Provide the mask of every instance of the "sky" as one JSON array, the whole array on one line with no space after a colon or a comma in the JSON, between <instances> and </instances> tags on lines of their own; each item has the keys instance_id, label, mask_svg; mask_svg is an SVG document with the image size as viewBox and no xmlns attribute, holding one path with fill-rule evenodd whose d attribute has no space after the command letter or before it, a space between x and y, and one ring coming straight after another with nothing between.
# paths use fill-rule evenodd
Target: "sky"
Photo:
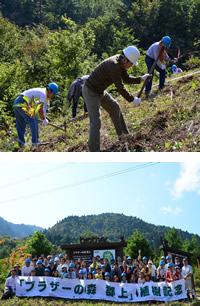
<instances>
[{"instance_id":1,"label":"sky","mask_svg":"<svg viewBox=\"0 0 200 306\"><path fill-rule=\"evenodd\" d=\"M151 162L100 162L44 162L25 161L13 162L5 161L0 163L0 216L10 222L18 224L27 224L40 226L44 228L49 228L66 217L73 215L79 216L112 212L117 213L122 213L128 216L135 216L147 222L157 225L162 225L179 228L195 234L200 234L199 218L200 206L200 163L196 162Z\"/></svg>"}]
</instances>

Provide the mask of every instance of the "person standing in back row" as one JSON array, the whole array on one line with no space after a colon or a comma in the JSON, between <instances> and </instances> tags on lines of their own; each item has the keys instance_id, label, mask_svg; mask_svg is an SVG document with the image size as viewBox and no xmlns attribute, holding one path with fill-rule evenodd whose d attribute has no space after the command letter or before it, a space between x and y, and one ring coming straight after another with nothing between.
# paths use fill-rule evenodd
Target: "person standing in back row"
<instances>
[{"instance_id":1,"label":"person standing in back row","mask_svg":"<svg viewBox=\"0 0 200 306\"><path fill-rule=\"evenodd\" d=\"M159 59L155 68L159 73L159 79L160 77L159 84L159 88L161 89L163 88L165 84L166 70L166 66L163 64L164 60L170 61L175 58L170 55L168 55L166 48L170 48L171 44L171 39L169 36L165 36L159 42L155 42L155 43L151 45L147 51L145 61L147 66L148 72L150 71L152 67L160 52L161 52ZM148 97L150 93L152 87L153 75L154 75L152 72L152 77L146 85L145 91L146 97ZM161 51L162 46L164 48L162 52Z\"/></svg>"},{"instance_id":2,"label":"person standing in back row","mask_svg":"<svg viewBox=\"0 0 200 306\"><path fill-rule=\"evenodd\" d=\"M106 90L108 86L114 84L119 92L127 101L132 103L137 106L141 102L139 98L135 97L126 90L123 83L132 84L139 84L147 79L151 75L145 74L144 76L136 78L129 76L127 69L133 65L138 65L138 60L140 56L139 50L135 46L130 46L124 49L120 55L116 55L109 58L100 63L91 73L83 86L82 91L84 99L86 103L90 120L90 130L89 141L88 143L90 152L100 152L100 139L101 117L100 108L101 106L109 113L114 125L118 136L129 133L119 105Z\"/></svg>"}]
</instances>

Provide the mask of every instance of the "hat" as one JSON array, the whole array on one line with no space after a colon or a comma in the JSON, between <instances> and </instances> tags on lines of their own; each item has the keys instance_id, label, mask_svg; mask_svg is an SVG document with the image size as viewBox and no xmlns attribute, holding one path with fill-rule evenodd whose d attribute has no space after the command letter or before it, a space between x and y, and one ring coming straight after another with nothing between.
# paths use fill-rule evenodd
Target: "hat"
<instances>
[{"instance_id":1,"label":"hat","mask_svg":"<svg viewBox=\"0 0 200 306\"><path fill-rule=\"evenodd\" d=\"M59 254L59 257L64 257L63 254Z\"/></svg>"},{"instance_id":2,"label":"hat","mask_svg":"<svg viewBox=\"0 0 200 306\"><path fill-rule=\"evenodd\" d=\"M147 257L143 257L143 260L147 260Z\"/></svg>"},{"instance_id":3,"label":"hat","mask_svg":"<svg viewBox=\"0 0 200 306\"><path fill-rule=\"evenodd\" d=\"M131 260L132 258L130 256L126 259L128 260Z\"/></svg>"},{"instance_id":4,"label":"hat","mask_svg":"<svg viewBox=\"0 0 200 306\"><path fill-rule=\"evenodd\" d=\"M148 264L152 264L154 263L150 260L149 259Z\"/></svg>"},{"instance_id":5,"label":"hat","mask_svg":"<svg viewBox=\"0 0 200 306\"><path fill-rule=\"evenodd\" d=\"M174 264L170 263L166 266L169 268L169 267L173 267L173 265Z\"/></svg>"},{"instance_id":6,"label":"hat","mask_svg":"<svg viewBox=\"0 0 200 306\"><path fill-rule=\"evenodd\" d=\"M111 273L107 272L106 271L105 276L110 276L110 274Z\"/></svg>"},{"instance_id":7,"label":"hat","mask_svg":"<svg viewBox=\"0 0 200 306\"><path fill-rule=\"evenodd\" d=\"M92 263L92 260L88 260L88 263Z\"/></svg>"},{"instance_id":8,"label":"hat","mask_svg":"<svg viewBox=\"0 0 200 306\"><path fill-rule=\"evenodd\" d=\"M180 269L180 267L179 266L175 266L175 269Z\"/></svg>"},{"instance_id":9,"label":"hat","mask_svg":"<svg viewBox=\"0 0 200 306\"><path fill-rule=\"evenodd\" d=\"M69 267L72 268L76 267L75 266L74 263L70 263Z\"/></svg>"},{"instance_id":10,"label":"hat","mask_svg":"<svg viewBox=\"0 0 200 306\"><path fill-rule=\"evenodd\" d=\"M79 274L82 274L83 276L84 272L83 270L79 270Z\"/></svg>"},{"instance_id":11,"label":"hat","mask_svg":"<svg viewBox=\"0 0 200 306\"><path fill-rule=\"evenodd\" d=\"M165 259L165 256L162 256L161 259Z\"/></svg>"},{"instance_id":12,"label":"hat","mask_svg":"<svg viewBox=\"0 0 200 306\"><path fill-rule=\"evenodd\" d=\"M28 257L25 261L25 263L31 263L31 261Z\"/></svg>"},{"instance_id":13,"label":"hat","mask_svg":"<svg viewBox=\"0 0 200 306\"><path fill-rule=\"evenodd\" d=\"M172 258L170 257L172 256L167 256L166 258L167 260Z\"/></svg>"},{"instance_id":14,"label":"hat","mask_svg":"<svg viewBox=\"0 0 200 306\"><path fill-rule=\"evenodd\" d=\"M107 267L104 265L101 266L102 269Z\"/></svg>"},{"instance_id":15,"label":"hat","mask_svg":"<svg viewBox=\"0 0 200 306\"><path fill-rule=\"evenodd\" d=\"M20 265L19 264L15 264L14 267L15 268L16 267L20 267Z\"/></svg>"},{"instance_id":16,"label":"hat","mask_svg":"<svg viewBox=\"0 0 200 306\"><path fill-rule=\"evenodd\" d=\"M54 263L54 260L52 259L48 262L50 263Z\"/></svg>"},{"instance_id":17,"label":"hat","mask_svg":"<svg viewBox=\"0 0 200 306\"><path fill-rule=\"evenodd\" d=\"M92 271L93 276L94 275L98 273L94 270L95 271Z\"/></svg>"},{"instance_id":18,"label":"hat","mask_svg":"<svg viewBox=\"0 0 200 306\"><path fill-rule=\"evenodd\" d=\"M165 263L162 259L160 262L160 265L165 264Z\"/></svg>"},{"instance_id":19,"label":"hat","mask_svg":"<svg viewBox=\"0 0 200 306\"><path fill-rule=\"evenodd\" d=\"M55 257L54 261L59 261L59 258L57 257Z\"/></svg>"},{"instance_id":20,"label":"hat","mask_svg":"<svg viewBox=\"0 0 200 306\"><path fill-rule=\"evenodd\" d=\"M51 271L47 268L46 267L45 272L49 272Z\"/></svg>"},{"instance_id":21,"label":"hat","mask_svg":"<svg viewBox=\"0 0 200 306\"><path fill-rule=\"evenodd\" d=\"M188 258L184 257L186 258L183 258L183 261L188 261Z\"/></svg>"},{"instance_id":22,"label":"hat","mask_svg":"<svg viewBox=\"0 0 200 306\"><path fill-rule=\"evenodd\" d=\"M114 258L111 258L110 261L114 261Z\"/></svg>"},{"instance_id":23,"label":"hat","mask_svg":"<svg viewBox=\"0 0 200 306\"><path fill-rule=\"evenodd\" d=\"M122 276L127 276L126 273L123 272L121 275Z\"/></svg>"},{"instance_id":24,"label":"hat","mask_svg":"<svg viewBox=\"0 0 200 306\"><path fill-rule=\"evenodd\" d=\"M38 260L37 263L38 264L42 264L42 260Z\"/></svg>"}]
</instances>

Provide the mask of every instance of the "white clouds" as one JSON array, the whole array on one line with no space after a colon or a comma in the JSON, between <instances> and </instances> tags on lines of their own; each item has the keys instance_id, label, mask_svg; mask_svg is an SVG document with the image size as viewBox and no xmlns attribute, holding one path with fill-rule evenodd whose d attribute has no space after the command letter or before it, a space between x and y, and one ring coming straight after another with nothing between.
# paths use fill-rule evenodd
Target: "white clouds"
<instances>
[{"instance_id":1,"label":"white clouds","mask_svg":"<svg viewBox=\"0 0 200 306\"><path fill-rule=\"evenodd\" d=\"M179 177L175 182L173 187L171 191L171 195L176 199L181 198L182 195L184 191L188 191L188 192L192 191L197 192L200 196L200 163L188 162L184 162L186 163L182 163L181 170Z\"/></svg>"},{"instance_id":2,"label":"white clouds","mask_svg":"<svg viewBox=\"0 0 200 306\"><path fill-rule=\"evenodd\" d=\"M161 207L160 209L161 211L164 215L171 214L175 216L181 215L180 214L182 211L183 210L179 207L173 207L173 209L170 205L166 207Z\"/></svg>"},{"instance_id":3,"label":"white clouds","mask_svg":"<svg viewBox=\"0 0 200 306\"><path fill-rule=\"evenodd\" d=\"M165 182L165 186L169 186L171 184L170 180L168 180Z\"/></svg>"}]
</instances>

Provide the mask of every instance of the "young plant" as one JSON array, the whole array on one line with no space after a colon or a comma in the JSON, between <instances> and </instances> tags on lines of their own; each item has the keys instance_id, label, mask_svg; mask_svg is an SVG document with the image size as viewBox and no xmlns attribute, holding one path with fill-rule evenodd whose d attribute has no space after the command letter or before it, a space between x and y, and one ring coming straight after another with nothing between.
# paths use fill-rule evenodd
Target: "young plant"
<instances>
[{"instance_id":1,"label":"young plant","mask_svg":"<svg viewBox=\"0 0 200 306\"><path fill-rule=\"evenodd\" d=\"M25 113L27 115L31 118L33 118L35 127L35 136L37 140L36 118L36 117L39 111L42 106L42 103L39 103L37 98L36 101L32 95L30 103L29 100L27 96L23 96L23 98L25 101L24 103L16 104L15 107L21 107L22 109ZM37 141L36 143L36 148L37 146Z\"/></svg>"}]
</instances>

